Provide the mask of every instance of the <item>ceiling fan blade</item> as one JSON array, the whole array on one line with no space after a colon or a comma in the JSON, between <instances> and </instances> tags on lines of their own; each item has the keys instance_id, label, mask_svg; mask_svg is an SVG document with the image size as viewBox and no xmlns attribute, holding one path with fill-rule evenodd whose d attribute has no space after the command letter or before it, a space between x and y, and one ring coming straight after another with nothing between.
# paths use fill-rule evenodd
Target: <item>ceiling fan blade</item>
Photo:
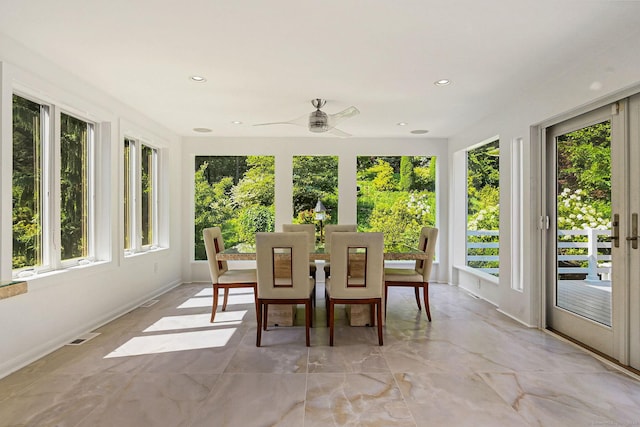
<instances>
[{"instance_id":1,"label":"ceiling fan blade","mask_svg":"<svg viewBox=\"0 0 640 427\"><path fill-rule=\"evenodd\" d=\"M308 126L308 119L309 115L307 114L294 119L289 121L282 121L276 122L262 123L252 125L254 126L262 126L266 125L283 124L288 124L302 126Z\"/></svg>"},{"instance_id":2,"label":"ceiling fan blade","mask_svg":"<svg viewBox=\"0 0 640 427\"><path fill-rule=\"evenodd\" d=\"M334 123L334 125L343 120L357 115L361 113L360 112L355 106L351 106L337 113L333 114L329 114L329 116Z\"/></svg>"},{"instance_id":3,"label":"ceiling fan blade","mask_svg":"<svg viewBox=\"0 0 640 427\"><path fill-rule=\"evenodd\" d=\"M348 133L334 127L335 128L330 128L327 132L332 134L343 138L349 137L353 136L352 135Z\"/></svg>"}]
</instances>

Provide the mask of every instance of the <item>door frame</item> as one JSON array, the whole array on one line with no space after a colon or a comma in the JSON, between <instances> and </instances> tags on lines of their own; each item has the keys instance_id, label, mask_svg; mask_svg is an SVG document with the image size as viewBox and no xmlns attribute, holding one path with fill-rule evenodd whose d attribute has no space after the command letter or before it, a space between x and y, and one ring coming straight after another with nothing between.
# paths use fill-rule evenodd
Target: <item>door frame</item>
<instances>
[{"instance_id":1,"label":"door frame","mask_svg":"<svg viewBox=\"0 0 640 427\"><path fill-rule=\"evenodd\" d=\"M549 202L549 193L551 186L555 186L555 182L551 183L549 179L555 176L555 154L547 151L548 128L583 117L585 123L589 121L589 117L606 117L605 109L617 108L617 112L611 110L612 130L612 141L616 138L620 141L615 149L612 143L612 180L619 180L624 195L629 193L629 141L627 96L640 93L639 87L626 91L632 94L621 93L580 109L532 127L532 131L537 134L540 155L536 167L540 182L538 202L540 207L537 228L540 231L536 264L540 273L537 281L539 286L540 328L549 329L547 313L555 304L550 298L546 284L550 279L555 283L556 239L547 223L555 216L555 206ZM604 344L606 354L625 366L629 364L629 321L630 315L629 292L628 243L624 238L629 235L628 226L630 219L628 197L624 196L612 206L612 213L620 213L620 247L617 251L624 251L616 257L625 261L613 263L612 286L617 283L612 299L612 311L611 344ZM603 346L597 345L591 349L601 350ZM570 132L573 126L567 126L566 132ZM553 169L551 173L547 171L549 167ZM572 337L580 341L580 337Z\"/></svg>"}]
</instances>

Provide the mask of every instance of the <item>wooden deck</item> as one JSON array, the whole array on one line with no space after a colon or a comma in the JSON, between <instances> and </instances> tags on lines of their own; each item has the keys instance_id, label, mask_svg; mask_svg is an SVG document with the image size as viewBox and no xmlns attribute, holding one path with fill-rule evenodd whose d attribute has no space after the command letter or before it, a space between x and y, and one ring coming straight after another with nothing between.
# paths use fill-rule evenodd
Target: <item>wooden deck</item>
<instances>
[{"instance_id":1,"label":"wooden deck","mask_svg":"<svg viewBox=\"0 0 640 427\"><path fill-rule=\"evenodd\" d=\"M611 327L611 281L590 282L577 280L559 280L557 288L557 306Z\"/></svg>"}]
</instances>

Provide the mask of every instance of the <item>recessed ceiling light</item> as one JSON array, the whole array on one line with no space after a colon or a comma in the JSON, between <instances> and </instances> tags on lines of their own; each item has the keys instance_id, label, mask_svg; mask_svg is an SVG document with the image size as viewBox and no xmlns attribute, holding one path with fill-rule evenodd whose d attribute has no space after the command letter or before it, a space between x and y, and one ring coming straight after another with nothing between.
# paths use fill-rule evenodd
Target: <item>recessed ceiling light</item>
<instances>
[{"instance_id":1,"label":"recessed ceiling light","mask_svg":"<svg viewBox=\"0 0 640 427\"><path fill-rule=\"evenodd\" d=\"M193 128L193 131L201 133L207 133L212 132L212 129L200 127L195 127L197 128Z\"/></svg>"},{"instance_id":2,"label":"recessed ceiling light","mask_svg":"<svg viewBox=\"0 0 640 427\"><path fill-rule=\"evenodd\" d=\"M207 81L207 79L205 77L197 75L192 75L191 77L190 75L190 80L194 81L195 82L202 83Z\"/></svg>"},{"instance_id":3,"label":"recessed ceiling light","mask_svg":"<svg viewBox=\"0 0 640 427\"><path fill-rule=\"evenodd\" d=\"M426 130L419 129L417 130L413 130L409 133L416 134L425 134L429 132L430 131Z\"/></svg>"},{"instance_id":4,"label":"recessed ceiling light","mask_svg":"<svg viewBox=\"0 0 640 427\"><path fill-rule=\"evenodd\" d=\"M232 124L239 125L243 123L242 121L235 120L231 122Z\"/></svg>"},{"instance_id":5,"label":"recessed ceiling light","mask_svg":"<svg viewBox=\"0 0 640 427\"><path fill-rule=\"evenodd\" d=\"M398 122L397 125L400 126L405 126L409 123L403 122Z\"/></svg>"},{"instance_id":6,"label":"recessed ceiling light","mask_svg":"<svg viewBox=\"0 0 640 427\"><path fill-rule=\"evenodd\" d=\"M437 86L445 86L451 84L451 81L448 79L441 79L436 81L433 83Z\"/></svg>"}]
</instances>

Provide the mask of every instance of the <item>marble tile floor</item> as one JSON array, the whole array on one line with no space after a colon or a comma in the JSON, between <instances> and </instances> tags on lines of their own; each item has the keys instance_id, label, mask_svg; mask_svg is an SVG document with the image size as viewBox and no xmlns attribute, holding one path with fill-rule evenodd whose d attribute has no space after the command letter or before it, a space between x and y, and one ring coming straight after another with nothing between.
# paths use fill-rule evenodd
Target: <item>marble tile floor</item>
<instances>
[{"instance_id":1,"label":"marble tile floor","mask_svg":"<svg viewBox=\"0 0 640 427\"><path fill-rule=\"evenodd\" d=\"M161 426L521 426L559 426L640 425L640 382L577 347L542 331L526 328L455 286L432 284L430 290L433 322L427 322L423 313L417 312L412 289L398 288L391 289L383 347L378 347L375 328L347 326L344 310L339 309L334 348L329 347L323 298L318 298L311 348L304 347L304 327L275 327L263 334L263 347L255 348L255 315L252 295L241 288L231 295L227 312L218 312L215 324L210 324L211 287L201 284L183 284L160 297L158 303L148 308L138 308L95 331L101 334L80 346L66 346L0 381L0 426ZM303 319L301 306L298 318Z\"/></svg>"}]
</instances>

